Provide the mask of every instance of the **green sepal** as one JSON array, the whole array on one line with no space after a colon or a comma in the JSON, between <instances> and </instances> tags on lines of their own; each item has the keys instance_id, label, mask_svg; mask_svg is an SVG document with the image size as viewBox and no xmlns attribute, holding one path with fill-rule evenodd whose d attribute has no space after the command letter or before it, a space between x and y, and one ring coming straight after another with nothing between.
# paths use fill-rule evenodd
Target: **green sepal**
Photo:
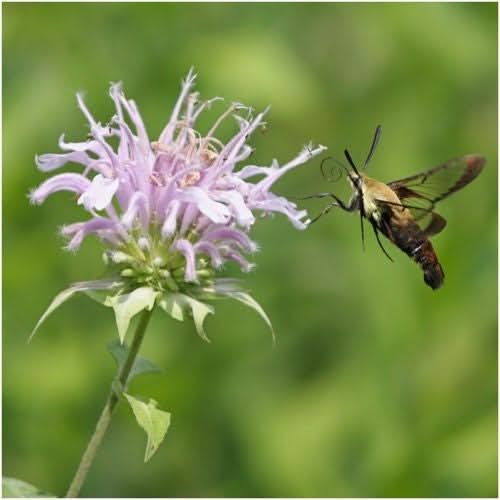
<instances>
[{"instance_id":1,"label":"green sepal","mask_svg":"<svg viewBox=\"0 0 500 500\"><path fill-rule=\"evenodd\" d=\"M24 481L15 478L3 477L2 480L2 498L37 498L42 497L46 498L49 497L56 498L56 495L51 494L40 490L36 487Z\"/></svg>"},{"instance_id":2,"label":"green sepal","mask_svg":"<svg viewBox=\"0 0 500 500\"><path fill-rule=\"evenodd\" d=\"M119 338L122 344L125 338L128 327L133 316L144 310L150 310L152 309L159 294L159 292L149 287L140 287L127 294L119 294L112 296L108 296L105 300L103 304L114 309Z\"/></svg>"},{"instance_id":3,"label":"green sepal","mask_svg":"<svg viewBox=\"0 0 500 500\"><path fill-rule=\"evenodd\" d=\"M128 394L123 393L131 407L137 422L144 430L147 436L147 441L144 460L146 462L151 458L158 448L165 436L170 424L171 414L167 412L158 409L156 401L150 399L147 404L139 400Z\"/></svg>"},{"instance_id":4,"label":"green sepal","mask_svg":"<svg viewBox=\"0 0 500 500\"><path fill-rule=\"evenodd\" d=\"M98 280L75 283L68 288L62 291L55 297L41 317L30 335L28 342L30 342L42 324L52 312L53 312L76 293L83 292L88 293L89 291L104 290L112 290L124 284L122 282L115 279L106 279L104 280Z\"/></svg>"},{"instance_id":5,"label":"green sepal","mask_svg":"<svg viewBox=\"0 0 500 500\"><path fill-rule=\"evenodd\" d=\"M183 321L188 313L193 318L196 330L199 336L205 341L210 342L210 341L205 332L203 326L204 321L208 314L214 314L214 308L187 295L179 293L170 293L164 295L159 302L159 306L163 309L173 318L179 321Z\"/></svg>"},{"instance_id":6,"label":"green sepal","mask_svg":"<svg viewBox=\"0 0 500 500\"><path fill-rule=\"evenodd\" d=\"M265 321L269 328L272 336L273 344L275 343L276 339L274 330L271 322L269 318L264 310L260 305L249 293L242 291L225 291L223 294L224 296L238 301L251 308L257 312L261 318Z\"/></svg>"},{"instance_id":7,"label":"green sepal","mask_svg":"<svg viewBox=\"0 0 500 500\"><path fill-rule=\"evenodd\" d=\"M137 356L132 367L127 380L127 384L134 378L139 375L146 373L157 373L161 371L158 367L154 365L151 361L143 357ZM121 344L118 340L114 340L108 343L107 348L116 362L118 373L120 373L129 353L129 347L124 344Z\"/></svg>"}]
</instances>

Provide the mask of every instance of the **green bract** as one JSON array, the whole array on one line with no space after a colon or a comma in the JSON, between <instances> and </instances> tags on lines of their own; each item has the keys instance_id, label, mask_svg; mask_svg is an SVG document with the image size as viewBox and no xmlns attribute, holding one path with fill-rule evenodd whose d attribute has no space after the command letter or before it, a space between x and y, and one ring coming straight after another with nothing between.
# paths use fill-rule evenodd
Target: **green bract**
<instances>
[{"instance_id":1,"label":"green bract","mask_svg":"<svg viewBox=\"0 0 500 500\"><path fill-rule=\"evenodd\" d=\"M177 321L192 319L197 332L202 339L209 341L203 327L204 319L210 314L214 314L214 308L204 302L220 298L232 298L254 309L266 322L274 335L270 320L259 304L232 279L215 279L215 271L205 258L197 258L196 281L185 282L185 260L177 253L169 254L168 247L160 243L160 239L152 238L147 244L138 237L121 246L119 250L108 250L103 254L104 260L113 275L110 279L99 280L76 283L58 294L41 317L30 336L30 340L50 314L76 293L83 292L100 303L114 310L119 338L123 344L131 319L143 310L150 310L156 305Z\"/></svg>"},{"instance_id":2,"label":"green bract","mask_svg":"<svg viewBox=\"0 0 500 500\"><path fill-rule=\"evenodd\" d=\"M205 318L210 314L214 314L214 308L204 301L225 298L234 299L255 310L264 320L269 327L274 338L274 332L269 317L255 299L249 294L238 286L237 281L229 279L207 280L204 286L192 286L183 293L156 289L151 286L137 286L133 288L133 282L129 279L117 278L76 283L59 293L53 300L38 322L29 338L31 340L47 317L76 293L83 292L101 304L114 309L119 339L123 344L131 319L143 310L152 310L156 305L177 321L192 319L198 335L205 341L209 341L203 327Z\"/></svg>"}]
</instances>

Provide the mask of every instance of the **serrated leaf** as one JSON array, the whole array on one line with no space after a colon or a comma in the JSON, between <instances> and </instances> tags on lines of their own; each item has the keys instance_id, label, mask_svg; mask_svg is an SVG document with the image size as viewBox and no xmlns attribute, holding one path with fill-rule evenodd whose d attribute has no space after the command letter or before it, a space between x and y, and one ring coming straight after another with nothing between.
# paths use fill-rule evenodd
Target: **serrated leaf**
<instances>
[{"instance_id":1,"label":"serrated leaf","mask_svg":"<svg viewBox=\"0 0 500 500\"><path fill-rule=\"evenodd\" d=\"M151 398L147 404L139 400L128 394L124 393L132 409L138 424L143 428L147 435L147 441L144 461L147 462L154 454L163 440L170 425L171 414L167 412L157 409L157 403Z\"/></svg>"},{"instance_id":2,"label":"serrated leaf","mask_svg":"<svg viewBox=\"0 0 500 500\"><path fill-rule=\"evenodd\" d=\"M75 283L68 288L59 293L53 300L41 317L30 335L28 342L30 342L42 324L47 318L53 312L76 293L83 292L88 292L91 290L111 290L123 284L117 280L109 279L111 280L98 280Z\"/></svg>"},{"instance_id":3,"label":"serrated leaf","mask_svg":"<svg viewBox=\"0 0 500 500\"><path fill-rule=\"evenodd\" d=\"M160 301L159 304L164 310L176 320L183 321L186 316L186 311L190 312L194 321L196 330L199 336L205 341L210 342L204 330L203 325L205 319L208 314L214 314L214 310L213 307L184 294L178 293L165 295Z\"/></svg>"},{"instance_id":4,"label":"serrated leaf","mask_svg":"<svg viewBox=\"0 0 500 500\"><path fill-rule=\"evenodd\" d=\"M158 367L154 365L151 361L138 355L135 360L127 380L127 383L137 376L146 373L157 373L161 371ZM107 346L108 350L113 357L117 365L118 372L120 372L126 360L129 353L129 347L116 340L112 340Z\"/></svg>"},{"instance_id":5,"label":"serrated leaf","mask_svg":"<svg viewBox=\"0 0 500 500\"><path fill-rule=\"evenodd\" d=\"M36 487L24 481L15 478L3 477L2 480L2 498L30 498L45 497L43 498L51 497L56 498L56 496L46 492L41 491Z\"/></svg>"},{"instance_id":6,"label":"serrated leaf","mask_svg":"<svg viewBox=\"0 0 500 500\"><path fill-rule=\"evenodd\" d=\"M256 311L266 323L270 330L272 335L273 343L275 342L275 333L271 322L269 318L264 310L256 300L249 294L245 292L241 291L233 291L229 292L225 292L224 295L240 302Z\"/></svg>"},{"instance_id":7,"label":"serrated leaf","mask_svg":"<svg viewBox=\"0 0 500 500\"><path fill-rule=\"evenodd\" d=\"M133 316L143 310L151 310L159 293L150 287L142 287L134 290L130 293L120 295L108 296L103 304L114 309L120 342L123 344L128 327Z\"/></svg>"}]
</instances>

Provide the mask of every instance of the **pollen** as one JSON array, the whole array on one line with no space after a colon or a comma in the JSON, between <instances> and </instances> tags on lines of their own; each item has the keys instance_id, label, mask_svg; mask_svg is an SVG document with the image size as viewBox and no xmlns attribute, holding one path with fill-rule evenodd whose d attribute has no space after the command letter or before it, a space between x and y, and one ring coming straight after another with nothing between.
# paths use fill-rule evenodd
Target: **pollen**
<instances>
[{"instance_id":1,"label":"pollen","mask_svg":"<svg viewBox=\"0 0 500 500\"><path fill-rule=\"evenodd\" d=\"M200 172L196 171L192 171L194 172L189 172L184 176L180 182L180 187L184 188L195 185L200 180L201 176Z\"/></svg>"},{"instance_id":2,"label":"pollen","mask_svg":"<svg viewBox=\"0 0 500 500\"><path fill-rule=\"evenodd\" d=\"M151 183L156 186L159 187L163 187L165 184L161 174L157 172L153 172L149 177Z\"/></svg>"},{"instance_id":3,"label":"pollen","mask_svg":"<svg viewBox=\"0 0 500 500\"><path fill-rule=\"evenodd\" d=\"M152 143L151 141L151 146L152 150L156 153L171 153L172 151L172 146L167 144L164 144L158 141L153 141Z\"/></svg>"},{"instance_id":4,"label":"pollen","mask_svg":"<svg viewBox=\"0 0 500 500\"><path fill-rule=\"evenodd\" d=\"M217 159L218 155L216 152L210 149L207 148L203 150L202 151L200 155L203 162L209 165L212 165L215 160Z\"/></svg>"}]
</instances>

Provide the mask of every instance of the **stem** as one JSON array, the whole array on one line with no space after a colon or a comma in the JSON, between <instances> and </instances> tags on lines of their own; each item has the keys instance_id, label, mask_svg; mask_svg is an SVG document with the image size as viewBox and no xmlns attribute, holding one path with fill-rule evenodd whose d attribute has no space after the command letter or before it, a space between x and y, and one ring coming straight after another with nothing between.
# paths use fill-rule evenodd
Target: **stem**
<instances>
[{"instance_id":1,"label":"stem","mask_svg":"<svg viewBox=\"0 0 500 500\"><path fill-rule=\"evenodd\" d=\"M65 497L70 498L77 497L83 484L107 429L114 411L119 401L119 395L115 389L113 384L111 388L110 393L97 423L93 434L81 459L80 463ZM151 311L145 310L141 313L140 321L135 332L128 356L118 376L119 387L125 388L127 384L128 378L139 350L152 314L153 308Z\"/></svg>"}]
</instances>

